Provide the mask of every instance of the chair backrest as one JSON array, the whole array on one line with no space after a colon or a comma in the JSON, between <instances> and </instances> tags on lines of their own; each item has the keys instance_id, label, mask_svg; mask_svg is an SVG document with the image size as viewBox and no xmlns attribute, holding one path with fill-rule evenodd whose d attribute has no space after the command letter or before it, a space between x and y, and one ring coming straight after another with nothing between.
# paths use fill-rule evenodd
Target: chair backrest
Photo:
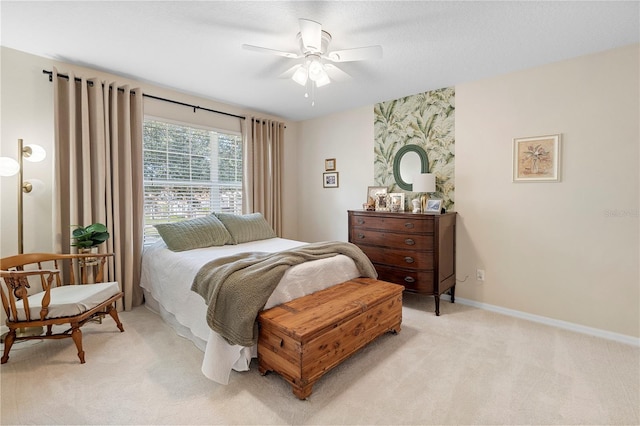
<instances>
[{"instance_id":1,"label":"chair backrest","mask_svg":"<svg viewBox=\"0 0 640 426\"><path fill-rule=\"evenodd\" d=\"M98 283L104 281L105 275L104 271L106 262L114 254L66 254L44 253L32 253L28 254L21 254L0 259L0 295L5 313L8 319L14 321L18 318L18 304L22 303L24 312L29 312L28 297L31 293L43 291L42 305L44 314L49 303L49 293L52 286ZM31 290L33 285L36 290Z\"/></svg>"}]
</instances>

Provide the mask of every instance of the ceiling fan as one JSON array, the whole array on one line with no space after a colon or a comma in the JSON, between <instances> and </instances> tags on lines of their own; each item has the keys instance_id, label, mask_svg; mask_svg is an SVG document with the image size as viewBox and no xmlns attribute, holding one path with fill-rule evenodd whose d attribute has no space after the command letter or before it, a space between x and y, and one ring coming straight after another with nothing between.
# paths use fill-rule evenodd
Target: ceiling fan
<instances>
[{"instance_id":1,"label":"ceiling fan","mask_svg":"<svg viewBox=\"0 0 640 426\"><path fill-rule=\"evenodd\" d=\"M301 18L299 20L300 32L296 35L300 45L299 52L295 53L246 44L241 45L244 49L267 53L292 59L303 59L302 62L292 67L288 72L293 72L292 79L297 83L307 88L306 98L310 88L313 93L315 88L324 86L332 82L329 73L348 75L333 63L367 60L381 58L383 48L379 45L332 51L327 50L332 38L330 34L323 30L320 23L310 20Z\"/></svg>"}]
</instances>

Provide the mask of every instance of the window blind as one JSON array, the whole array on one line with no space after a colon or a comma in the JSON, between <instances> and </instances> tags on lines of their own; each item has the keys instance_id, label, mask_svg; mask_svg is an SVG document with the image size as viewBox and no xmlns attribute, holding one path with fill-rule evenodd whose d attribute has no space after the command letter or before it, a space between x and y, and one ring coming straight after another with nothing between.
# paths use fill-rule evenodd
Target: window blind
<instances>
[{"instance_id":1,"label":"window blind","mask_svg":"<svg viewBox=\"0 0 640 426\"><path fill-rule=\"evenodd\" d=\"M240 214L242 207L242 141L240 135L224 133L220 131L154 119L146 118L144 124L143 159L145 228L144 237L145 244L153 243L160 238L153 225L160 223L175 222L202 216L221 211Z\"/></svg>"}]
</instances>

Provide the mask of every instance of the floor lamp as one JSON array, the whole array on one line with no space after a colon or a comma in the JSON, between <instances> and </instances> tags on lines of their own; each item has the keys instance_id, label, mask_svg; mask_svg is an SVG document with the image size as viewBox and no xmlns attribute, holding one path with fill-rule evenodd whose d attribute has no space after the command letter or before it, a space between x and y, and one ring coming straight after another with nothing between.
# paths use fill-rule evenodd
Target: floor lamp
<instances>
[{"instance_id":1,"label":"floor lamp","mask_svg":"<svg viewBox=\"0 0 640 426\"><path fill-rule=\"evenodd\" d=\"M18 161L8 157L0 157L0 176L12 176L18 173L18 193L17 208L18 230L18 254L24 254L23 231L23 219L23 197L25 193L32 193L43 183L37 180L24 181L23 166L23 159L33 162L40 162L46 158L46 152L40 145L30 145L24 146L22 139L18 139Z\"/></svg>"},{"instance_id":2,"label":"floor lamp","mask_svg":"<svg viewBox=\"0 0 640 426\"><path fill-rule=\"evenodd\" d=\"M33 180L25 182L23 172L23 159L33 162L39 162L45 159L46 155L46 151L40 145L33 145L23 146L23 139L18 139L18 161L8 157L0 157L0 176L12 176L18 173L18 193L17 208L18 230L18 253L22 255L24 251L23 234L23 194L36 192L37 187L43 185L41 181ZM32 327L28 328L23 328L19 329L17 334L22 337L27 336L34 336L41 335L43 331L43 327ZM4 341L4 335L1 340Z\"/></svg>"}]
</instances>

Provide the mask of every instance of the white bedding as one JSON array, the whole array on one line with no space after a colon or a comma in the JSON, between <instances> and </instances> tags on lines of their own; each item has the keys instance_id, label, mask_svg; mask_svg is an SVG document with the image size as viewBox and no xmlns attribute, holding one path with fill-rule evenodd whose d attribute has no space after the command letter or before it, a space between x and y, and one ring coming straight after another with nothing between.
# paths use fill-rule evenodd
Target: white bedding
<instances>
[{"instance_id":1,"label":"white bedding","mask_svg":"<svg viewBox=\"0 0 640 426\"><path fill-rule=\"evenodd\" d=\"M191 340L204 352L202 372L208 378L222 384L228 383L231 370L248 371L251 358L256 356L256 346L246 347L229 344L219 335L211 330L206 321L206 305L204 299L190 289L194 277L203 265L213 259L243 252L276 252L300 246L307 243L280 238L272 238L253 242L205 248L179 252L173 252L161 241L145 248L143 253L141 279L141 286L145 292L145 302L148 307L160 314L162 318L174 328L178 334ZM265 309L359 276L359 272L352 259L342 254L333 257L308 262L289 268L267 302Z\"/></svg>"}]
</instances>

